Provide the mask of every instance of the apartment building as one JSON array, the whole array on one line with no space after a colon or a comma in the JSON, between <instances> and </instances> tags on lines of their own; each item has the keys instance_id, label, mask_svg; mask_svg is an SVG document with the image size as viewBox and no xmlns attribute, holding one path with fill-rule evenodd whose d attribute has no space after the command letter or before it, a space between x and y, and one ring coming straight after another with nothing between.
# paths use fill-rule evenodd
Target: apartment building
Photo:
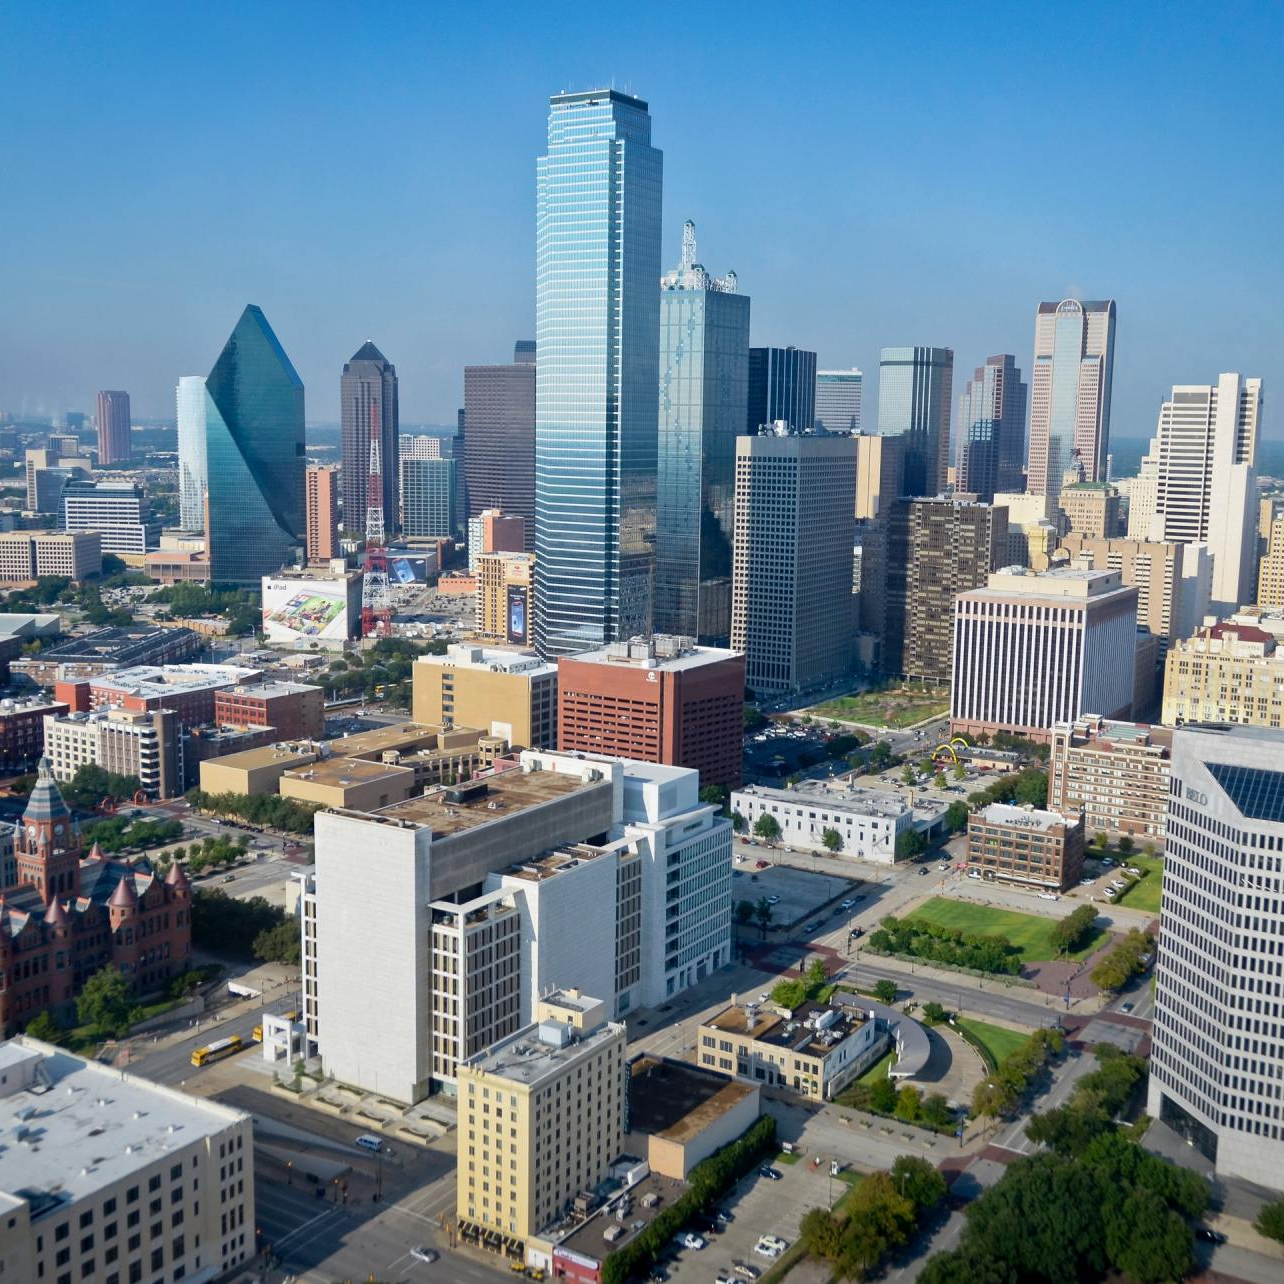
<instances>
[{"instance_id":1,"label":"apartment building","mask_svg":"<svg viewBox=\"0 0 1284 1284\"><path fill-rule=\"evenodd\" d=\"M691 768L699 772L701 784L737 787L741 783L744 724L745 657L733 651L696 645L693 638L660 635L636 638L559 660L558 668L558 746L561 751L578 751Z\"/></svg>"},{"instance_id":2,"label":"apartment building","mask_svg":"<svg viewBox=\"0 0 1284 1284\"><path fill-rule=\"evenodd\" d=\"M1284 735L1261 727L1203 726L1178 729L1174 734L1163 893L1163 930L1157 958L1148 1112L1173 1128L1221 1172L1279 1190L1284 1169L1284 1107L1279 1086L1284 1078L1284 1024L1278 992L1284 922L1280 897L1284 858Z\"/></svg>"},{"instance_id":3,"label":"apartment building","mask_svg":"<svg viewBox=\"0 0 1284 1284\"><path fill-rule=\"evenodd\" d=\"M82 765L96 765L113 774L137 777L144 793L154 799L172 798L184 793L183 735L178 713L164 708L142 713L106 707L93 713L73 712L62 716L46 715L44 721L44 751L58 780L69 782Z\"/></svg>"},{"instance_id":4,"label":"apartment building","mask_svg":"<svg viewBox=\"0 0 1284 1284\"><path fill-rule=\"evenodd\" d=\"M309 564L324 563L343 556L339 539L340 468L336 465L309 465L305 473L306 557Z\"/></svg>"},{"instance_id":5,"label":"apartment building","mask_svg":"<svg viewBox=\"0 0 1284 1284\"><path fill-rule=\"evenodd\" d=\"M890 1037L871 1012L853 1007L826 1006L809 1001L792 1011L770 1003L734 1003L700 1025L698 1035L698 1065L773 1087L785 1088L818 1101L829 1100L883 1055Z\"/></svg>"},{"instance_id":6,"label":"apartment building","mask_svg":"<svg viewBox=\"0 0 1284 1284\"><path fill-rule=\"evenodd\" d=\"M101 573L101 539L97 532L70 533L23 530L0 533L0 581L25 582L48 576L64 577L77 582Z\"/></svg>"},{"instance_id":7,"label":"apartment building","mask_svg":"<svg viewBox=\"0 0 1284 1284\"><path fill-rule=\"evenodd\" d=\"M533 579L534 555L523 552L502 551L479 554L476 559L477 591L476 635L481 642L527 646L532 638L530 611L533 601ZM515 538L523 538L519 530Z\"/></svg>"},{"instance_id":8,"label":"apartment building","mask_svg":"<svg viewBox=\"0 0 1284 1284\"><path fill-rule=\"evenodd\" d=\"M1056 569L1038 575L1013 567L990 576L987 587L959 595L955 605L955 636L951 693L951 733L973 737L1005 730L1047 742L1056 723L1075 720L1085 710L1104 711L1103 716L1122 719L1131 716L1135 683L1137 589L1124 585L1119 573L1076 569Z\"/></svg>"},{"instance_id":9,"label":"apartment building","mask_svg":"<svg viewBox=\"0 0 1284 1284\"><path fill-rule=\"evenodd\" d=\"M1086 833L1128 837L1162 846L1165 839L1172 737L1171 728L1106 719L1090 714L1053 727L1049 765L1048 807L1053 811L1082 813Z\"/></svg>"},{"instance_id":10,"label":"apartment building","mask_svg":"<svg viewBox=\"0 0 1284 1284\"><path fill-rule=\"evenodd\" d=\"M1075 886L1083 875L1084 829L1082 815L997 803L992 803L980 811L969 814L966 844L966 859L970 872L975 871L984 878L1062 891Z\"/></svg>"},{"instance_id":11,"label":"apartment building","mask_svg":"<svg viewBox=\"0 0 1284 1284\"><path fill-rule=\"evenodd\" d=\"M444 655L419 655L412 672L412 714L417 723L458 724L481 728L508 741L515 748L556 748L558 667L533 654L491 649L469 644L451 644Z\"/></svg>"},{"instance_id":12,"label":"apartment building","mask_svg":"<svg viewBox=\"0 0 1284 1284\"><path fill-rule=\"evenodd\" d=\"M250 1115L22 1036L0 1044L0 1134L13 1141L0 1152L0 1278L21 1282L119 1284L125 1281L207 1281L248 1266L256 1255L252 1121Z\"/></svg>"},{"instance_id":13,"label":"apartment building","mask_svg":"<svg viewBox=\"0 0 1284 1284\"><path fill-rule=\"evenodd\" d=\"M1284 650L1280 650L1273 634L1252 625L1222 621L1172 645L1168 653L1165 670L1161 721L1173 726L1194 722L1215 722L1280 728L1284 714Z\"/></svg>"},{"instance_id":14,"label":"apartment building","mask_svg":"<svg viewBox=\"0 0 1284 1284\"><path fill-rule=\"evenodd\" d=\"M527 1240L569 1208L573 1199L602 1181L620 1152L624 1129L626 1078L624 1059L626 1026L608 1021L605 1003L573 989L554 991L539 1003L535 1022L461 1066L457 1174L457 1228L463 1241L524 1263Z\"/></svg>"}]
</instances>

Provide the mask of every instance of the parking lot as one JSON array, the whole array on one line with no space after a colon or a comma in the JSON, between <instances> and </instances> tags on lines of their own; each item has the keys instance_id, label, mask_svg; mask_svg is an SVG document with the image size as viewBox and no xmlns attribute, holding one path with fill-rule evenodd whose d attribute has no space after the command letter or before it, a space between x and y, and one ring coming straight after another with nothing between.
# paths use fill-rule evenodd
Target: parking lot
<instances>
[{"instance_id":1,"label":"parking lot","mask_svg":"<svg viewBox=\"0 0 1284 1284\"><path fill-rule=\"evenodd\" d=\"M859 894L860 881L828 873L813 872L786 865L769 864L763 869L756 868L757 861L773 859L769 849L737 844L737 857L744 856L734 867L732 891L733 906L744 899L756 903L765 897L772 905L773 916L771 922L772 928L787 928L831 913L826 907L836 899Z\"/></svg>"}]
</instances>

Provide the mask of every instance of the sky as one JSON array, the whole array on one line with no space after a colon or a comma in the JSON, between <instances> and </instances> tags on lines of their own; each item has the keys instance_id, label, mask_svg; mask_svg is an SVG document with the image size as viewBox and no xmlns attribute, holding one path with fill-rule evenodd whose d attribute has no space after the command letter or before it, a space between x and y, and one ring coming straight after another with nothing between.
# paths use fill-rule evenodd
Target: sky
<instances>
[{"instance_id":1,"label":"sky","mask_svg":"<svg viewBox=\"0 0 1284 1284\"><path fill-rule=\"evenodd\" d=\"M128 389L136 418L173 416L176 379L208 371L247 301L261 305L305 383L309 422L337 420L341 363L370 337L398 367L403 424L453 422L465 363L510 360L513 339L533 336L535 160L544 147L549 94L612 85L648 100L664 165L664 267L676 262L683 219L696 220L701 261L717 275L734 268L752 301L752 342L816 349L822 366L865 369L867 423L874 424L879 347L914 343L955 349L955 392L989 353L1012 352L1028 373L1039 299L1114 297L1118 313L1112 434L1149 436L1168 388L1234 370L1266 379L1268 436L1284 436L1284 422L1268 409L1283 374L1284 222L1284 4L945 5L721 3L599 5L166 3L0 2L0 408L35 415L90 408L98 387Z\"/></svg>"}]
</instances>

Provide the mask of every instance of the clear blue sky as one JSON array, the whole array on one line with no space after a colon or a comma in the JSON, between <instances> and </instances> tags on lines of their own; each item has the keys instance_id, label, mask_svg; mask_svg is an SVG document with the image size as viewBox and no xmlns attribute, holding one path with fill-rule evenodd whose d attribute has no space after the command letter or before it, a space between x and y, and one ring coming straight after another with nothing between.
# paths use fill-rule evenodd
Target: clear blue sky
<instances>
[{"instance_id":1,"label":"clear blue sky","mask_svg":"<svg viewBox=\"0 0 1284 1284\"><path fill-rule=\"evenodd\" d=\"M1029 369L1035 302L1071 293L1119 301L1113 433L1148 435L1167 387L1234 369L1266 377L1269 398L1281 388L1284 188L1284 8L1279 4L1006 5L773 4L597 5L28 3L0 0L3 100L0 110L0 407L36 413L88 407L97 387L128 388L138 416L171 415L177 377L207 372L245 302L261 304L306 383L309 421L335 419L340 364L369 336L398 364L404 422L453 422L466 362L508 359L513 338L533 335L534 172L550 93L611 83L648 99L665 165L665 261L674 259L683 218L697 219L702 260L715 273L734 268L753 301L753 341L816 348L823 365L862 365L872 419L879 346L914 343L954 347L957 387L987 353L1010 351Z\"/></svg>"}]
</instances>

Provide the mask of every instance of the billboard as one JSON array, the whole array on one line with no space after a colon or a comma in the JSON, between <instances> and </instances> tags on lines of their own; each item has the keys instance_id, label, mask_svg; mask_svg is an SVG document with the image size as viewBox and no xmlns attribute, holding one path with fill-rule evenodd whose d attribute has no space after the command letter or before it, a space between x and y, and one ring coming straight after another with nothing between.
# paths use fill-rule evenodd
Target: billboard
<instances>
[{"instance_id":1,"label":"billboard","mask_svg":"<svg viewBox=\"0 0 1284 1284\"><path fill-rule=\"evenodd\" d=\"M316 641L343 641L352 636L356 621L349 618L349 589L346 580L338 580L264 577L262 585L264 631L270 641L292 645L304 645Z\"/></svg>"},{"instance_id":2,"label":"billboard","mask_svg":"<svg viewBox=\"0 0 1284 1284\"><path fill-rule=\"evenodd\" d=\"M390 581L399 584L426 583L429 575L428 558L420 554L403 555L390 552L387 561Z\"/></svg>"},{"instance_id":3,"label":"billboard","mask_svg":"<svg viewBox=\"0 0 1284 1284\"><path fill-rule=\"evenodd\" d=\"M506 590L507 598L506 602L507 638L508 643L526 644L528 640L529 624L529 591L527 586L509 585Z\"/></svg>"}]
</instances>

